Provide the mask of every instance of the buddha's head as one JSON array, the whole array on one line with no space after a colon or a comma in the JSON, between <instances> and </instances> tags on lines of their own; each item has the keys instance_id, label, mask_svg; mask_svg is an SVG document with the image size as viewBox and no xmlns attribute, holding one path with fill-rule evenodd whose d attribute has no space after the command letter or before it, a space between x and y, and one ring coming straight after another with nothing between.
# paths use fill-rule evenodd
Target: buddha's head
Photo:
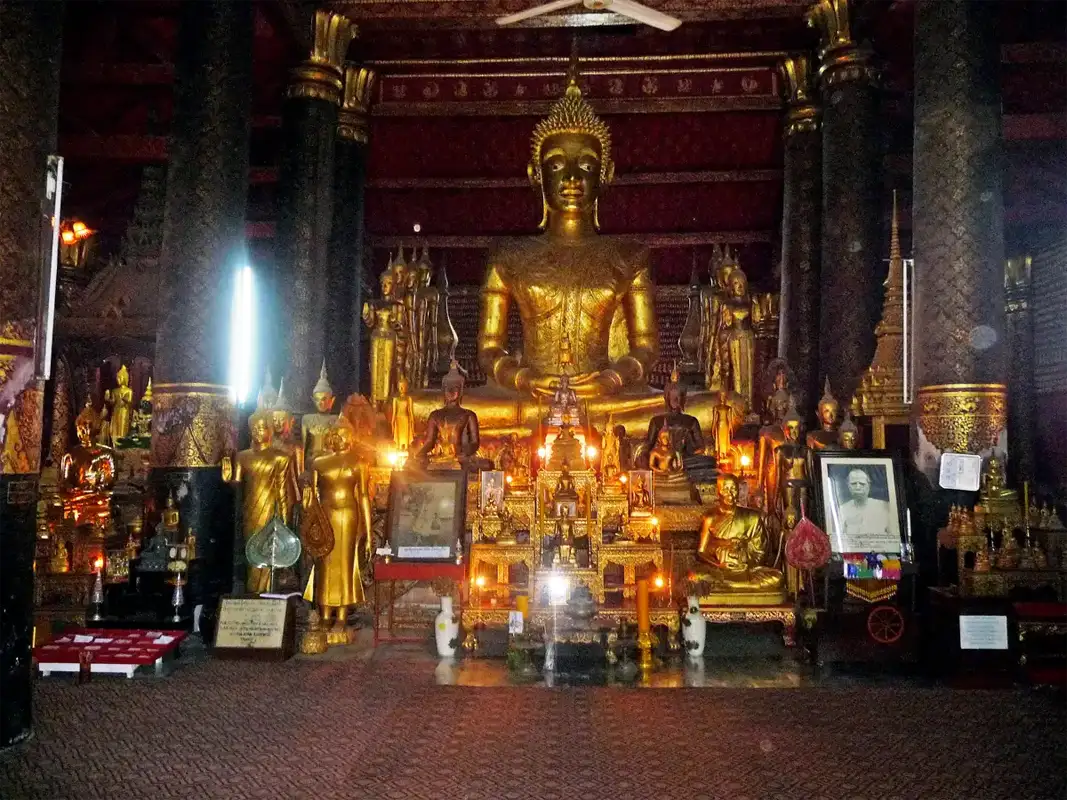
<instances>
[{"instance_id":1,"label":"buddha's head","mask_svg":"<svg viewBox=\"0 0 1067 800\"><path fill-rule=\"evenodd\" d=\"M76 418L75 422L76 436L81 446L86 447L90 446L93 441L93 436L98 426L98 416L93 408L91 398L87 398L85 406Z\"/></svg>"},{"instance_id":2,"label":"buddha's head","mask_svg":"<svg viewBox=\"0 0 1067 800\"><path fill-rule=\"evenodd\" d=\"M850 414L846 411L846 417L838 431L838 445L844 449L849 450L857 449L858 445L859 432L857 427L851 418Z\"/></svg>"},{"instance_id":3,"label":"buddha's head","mask_svg":"<svg viewBox=\"0 0 1067 800\"><path fill-rule=\"evenodd\" d=\"M285 392L284 377L280 382L276 400L270 410L274 435L284 440L290 438L295 422L295 417Z\"/></svg>"},{"instance_id":4,"label":"buddha's head","mask_svg":"<svg viewBox=\"0 0 1067 800\"><path fill-rule=\"evenodd\" d=\"M391 270L387 270L380 276L380 285L382 297L384 299L392 298L394 281Z\"/></svg>"},{"instance_id":5,"label":"buddha's head","mask_svg":"<svg viewBox=\"0 0 1067 800\"><path fill-rule=\"evenodd\" d=\"M127 387L129 384L129 373L126 366L122 364L116 376L117 382L119 387Z\"/></svg>"},{"instance_id":6,"label":"buddha's head","mask_svg":"<svg viewBox=\"0 0 1067 800\"><path fill-rule=\"evenodd\" d=\"M541 188L543 201L542 229L547 227L551 215L558 214L580 218L592 218L596 222L597 203L601 188L612 180L614 167L610 157L610 131L583 97L577 83L577 72L572 72L565 95L554 104L548 116L536 125L532 138L532 157L527 169L532 184Z\"/></svg>"},{"instance_id":7,"label":"buddha's head","mask_svg":"<svg viewBox=\"0 0 1067 800\"><path fill-rule=\"evenodd\" d=\"M344 416L340 417L336 426L332 428L327 439L327 448L336 453L346 453L351 450L355 440L355 430Z\"/></svg>"},{"instance_id":8,"label":"buddha's head","mask_svg":"<svg viewBox=\"0 0 1067 800\"><path fill-rule=\"evenodd\" d=\"M401 398L406 397L409 389L409 384L406 378L402 377L397 380L397 389L398 393Z\"/></svg>"},{"instance_id":9,"label":"buddha's head","mask_svg":"<svg viewBox=\"0 0 1067 800\"><path fill-rule=\"evenodd\" d=\"M748 285L746 276L740 269L736 268L730 271L727 280L728 291L731 297L738 299L748 296Z\"/></svg>"},{"instance_id":10,"label":"buddha's head","mask_svg":"<svg viewBox=\"0 0 1067 800\"><path fill-rule=\"evenodd\" d=\"M270 445L273 438L273 421L272 416L269 410L259 410L252 414L248 420L250 436L253 447L257 447L262 448Z\"/></svg>"},{"instance_id":11,"label":"buddha's head","mask_svg":"<svg viewBox=\"0 0 1067 800\"><path fill-rule=\"evenodd\" d=\"M820 423L824 430L832 430L837 421L838 415L840 411L840 407L839 403L832 393L828 377L826 377L824 387L824 393L819 402L817 411Z\"/></svg>"},{"instance_id":12,"label":"buddha's head","mask_svg":"<svg viewBox=\"0 0 1067 800\"><path fill-rule=\"evenodd\" d=\"M442 386L444 403L446 407L454 407L459 405L461 401L465 381L463 375L459 370L459 366L457 360L452 360L450 371L446 374L442 380Z\"/></svg>"},{"instance_id":13,"label":"buddha's head","mask_svg":"<svg viewBox=\"0 0 1067 800\"><path fill-rule=\"evenodd\" d=\"M791 397L788 412L783 420L783 433L787 441L791 443L795 443L799 442L803 433L803 421L796 408L794 400Z\"/></svg>"},{"instance_id":14,"label":"buddha's head","mask_svg":"<svg viewBox=\"0 0 1067 800\"><path fill-rule=\"evenodd\" d=\"M335 400L335 396L327 376L325 360L324 359L320 372L320 376L313 390L313 400L317 411L321 414L327 414L332 410Z\"/></svg>"},{"instance_id":15,"label":"buddha's head","mask_svg":"<svg viewBox=\"0 0 1067 800\"><path fill-rule=\"evenodd\" d=\"M718 489L719 502L722 507L727 508L732 508L736 506L739 495L739 487L737 478L731 474L725 474L720 479Z\"/></svg>"},{"instance_id":16,"label":"buddha's head","mask_svg":"<svg viewBox=\"0 0 1067 800\"><path fill-rule=\"evenodd\" d=\"M671 446L670 430L664 425L659 431L657 435L656 445L658 450L669 450Z\"/></svg>"}]
</instances>

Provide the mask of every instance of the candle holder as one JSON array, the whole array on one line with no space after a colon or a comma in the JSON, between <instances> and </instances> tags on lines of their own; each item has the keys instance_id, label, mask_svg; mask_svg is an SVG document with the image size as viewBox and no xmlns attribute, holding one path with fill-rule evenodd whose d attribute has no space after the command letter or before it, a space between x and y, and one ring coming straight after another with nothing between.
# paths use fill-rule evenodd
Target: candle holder
<instances>
[{"instance_id":1,"label":"candle holder","mask_svg":"<svg viewBox=\"0 0 1067 800\"><path fill-rule=\"evenodd\" d=\"M89 611L90 610L89 620L93 622L99 622L103 620L103 615L104 593L102 575L102 567L98 567L91 594Z\"/></svg>"},{"instance_id":2,"label":"candle holder","mask_svg":"<svg viewBox=\"0 0 1067 800\"><path fill-rule=\"evenodd\" d=\"M654 638L650 631L644 631L639 633L637 641L638 653L638 667L644 674L652 670L654 664L652 652L655 642Z\"/></svg>"}]
</instances>

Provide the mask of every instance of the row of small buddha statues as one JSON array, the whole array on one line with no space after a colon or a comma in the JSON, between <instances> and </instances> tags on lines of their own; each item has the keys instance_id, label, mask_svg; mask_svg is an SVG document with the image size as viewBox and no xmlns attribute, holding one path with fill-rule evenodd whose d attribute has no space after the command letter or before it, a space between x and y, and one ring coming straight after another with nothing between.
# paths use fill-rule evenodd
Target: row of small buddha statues
<instances>
[{"instance_id":1,"label":"row of small buddha statues","mask_svg":"<svg viewBox=\"0 0 1067 800\"><path fill-rule=\"evenodd\" d=\"M950 542L971 541L980 536L982 541L974 552L973 572L981 574L997 570L1051 570L1067 568L1067 554L1064 550L1064 544L1051 539L1043 544L1032 538L1029 525L1023 527L1023 542L1019 541L1015 529L1000 517L986 519L984 514L976 514L974 510L953 505L944 534ZM1040 526L1047 530L1062 530L1062 526L1054 512L1046 508L1046 514L1040 518Z\"/></svg>"}]
</instances>

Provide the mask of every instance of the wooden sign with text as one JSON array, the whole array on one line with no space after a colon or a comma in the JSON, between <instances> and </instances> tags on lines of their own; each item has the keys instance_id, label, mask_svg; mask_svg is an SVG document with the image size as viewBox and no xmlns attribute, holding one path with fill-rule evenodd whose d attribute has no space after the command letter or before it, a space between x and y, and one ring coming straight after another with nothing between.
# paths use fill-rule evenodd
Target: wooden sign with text
<instances>
[{"instance_id":1,"label":"wooden sign with text","mask_svg":"<svg viewBox=\"0 0 1067 800\"><path fill-rule=\"evenodd\" d=\"M288 660L295 651L295 605L292 598L269 598L257 596L225 597L221 598L214 650L215 657L223 658L257 660Z\"/></svg>"}]
</instances>

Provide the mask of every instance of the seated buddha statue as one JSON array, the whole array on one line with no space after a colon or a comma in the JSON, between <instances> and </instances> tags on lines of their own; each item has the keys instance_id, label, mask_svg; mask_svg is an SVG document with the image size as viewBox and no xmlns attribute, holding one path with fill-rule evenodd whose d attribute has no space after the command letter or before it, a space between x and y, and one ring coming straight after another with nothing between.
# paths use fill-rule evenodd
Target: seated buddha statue
<instances>
[{"instance_id":1,"label":"seated buddha statue","mask_svg":"<svg viewBox=\"0 0 1067 800\"><path fill-rule=\"evenodd\" d=\"M549 470L557 471L565 467L575 471L584 468L584 461L581 442L575 436L573 430L570 425L563 425L558 435L552 442L548 465Z\"/></svg>"},{"instance_id":2,"label":"seated buddha statue","mask_svg":"<svg viewBox=\"0 0 1067 800\"><path fill-rule=\"evenodd\" d=\"M93 408L91 398L87 398L85 407L75 420L75 427L78 444L62 457L60 466L61 480L61 496L63 500L65 515L83 521L94 520L103 524L110 515L110 501L111 491L116 479L116 465L114 452L111 448L94 442L94 435L102 421Z\"/></svg>"},{"instance_id":3,"label":"seated buddha statue","mask_svg":"<svg viewBox=\"0 0 1067 800\"><path fill-rule=\"evenodd\" d=\"M571 426L580 424L580 419L577 396L574 390L569 387L569 376L563 373L559 380L559 385L553 395L549 416L546 421L549 425L558 426L566 424Z\"/></svg>"},{"instance_id":4,"label":"seated buddha statue","mask_svg":"<svg viewBox=\"0 0 1067 800\"><path fill-rule=\"evenodd\" d=\"M713 460L705 456L705 443L699 419L690 414L685 413L685 407L687 394L686 387L681 384L677 367L671 374L670 381L665 385L663 393L664 411L653 416L649 422L646 436L638 458L640 464L645 464L662 430L667 429L670 439L670 448L680 459L684 466L713 464Z\"/></svg>"},{"instance_id":5,"label":"seated buddha statue","mask_svg":"<svg viewBox=\"0 0 1067 800\"><path fill-rule=\"evenodd\" d=\"M836 448L839 439L838 430L840 407L839 403L832 393L828 376L825 378L824 393L817 406L817 414L820 427L819 430L810 431L807 435L806 440L807 447L813 450L830 449Z\"/></svg>"},{"instance_id":6,"label":"seated buddha statue","mask_svg":"<svg viewBox=\"0 0 1067 800\"><path fill-rule=\"evenodd\" d=\"M480 444L479 421L475 412L461 406L465 379L459 371L457 362L453 361L451 371L442 379L443 406L430 413L423 443L415 453L415 461L422 466L434 470L460 469L465 467L478 450Z\"/></svg>"},{"instance_id":7,"label":"seated buddha statue","mask_svg":"<svg viewBox=\"0 0 1067 800\"><path fill-rule=\"evenodd\" d=\"M785 591L782 571L763 565L768 561L769 542L764 517L759 511L737 505L739 490L737 478L728 474L719 478L719 507L704 516L697 557L703 563L697 566L689 579L703 584L702 603L727 605L766 605L784 603Z\"/></svg>"},{"instance_id":8,"label":"seated buddha statue","mask_svg":"<svg viewBox=\"0 0 1067 800\"><path fill-rule=\"evenodd\" d=\"M488 377L488 386L468 393L468 402L488 434L526 433L537 424L538 398L551 399L569 369L567 386L597 421L610 415L634 437L643 434L649 418L662 401L660 393L648 388L648 377L658 351L658 334L648 249L635 243L598 236L597 208L601 190L613 177L609 129L583 97L573 71L564 95L534 130L528 175L542 197L541 235L509 240L491 254L482 287L478 350L479 363ZM508 320L511 307L516 307L522 324L521 356L508 350ZM706 428L714 402L710 396L690 397L690 411ZM422 395L416 402L416 418L423 419L430 410L429 399Z\"/></svg>"},{"instance_id":9,"label":"seated buddha statue","mask_svg":"<svg viewBox=\"0 0 1067 800\"><path fill-rule=\"evenodd\" d=\"M654 475L653 485L656 504L686 504L693 501L692 490L684 472L681 454L675 449L669 428L665 424L660 430L654 446L648 456L648 465Z\"/></svg>"},{"instance_id":10,"label":"seated buddha statue","mask_svg":"<svg viewBox=\"0 0 1067 800\"><path fill-rule=\"evenodd\" d=\"M567 464L563 464L560 475L557 481L553 495L553 501L568 500L578 500L578 495L573 477Z\"/></svg>"},{"instance_id":11,"label":"seated buddha statue","mask_svg":"<svg viewBox=\"0 0 1067 800\"><path fill-rule=\"evenodd\" d=\"M975 511L979 516L983 515L987 523L992 523L996 520L1001 520L1009 526L1021 524L1023 517L1021 501L1017 491L1006 487L1004 469L1001 461L994 452L988 459L982 472L980 487Z\"/></svg>"}]
</instances>

